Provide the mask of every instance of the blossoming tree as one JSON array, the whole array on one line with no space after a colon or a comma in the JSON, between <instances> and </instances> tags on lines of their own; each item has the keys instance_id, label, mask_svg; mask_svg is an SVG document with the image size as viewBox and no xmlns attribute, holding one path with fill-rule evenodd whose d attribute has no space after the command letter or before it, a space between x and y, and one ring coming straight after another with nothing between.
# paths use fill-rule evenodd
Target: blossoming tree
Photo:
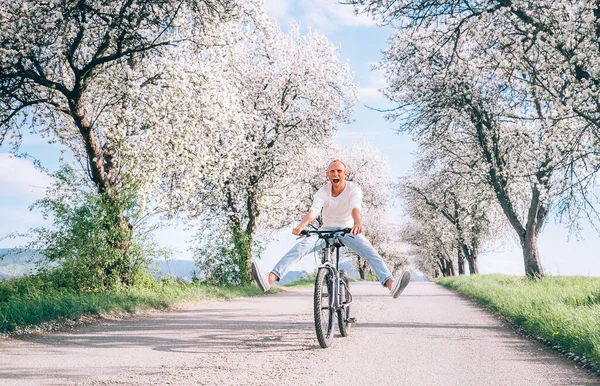
<instances>
[{"instance_id":1,"label":"blossoming tree","mask_svg":"<svg viewBox=\"0 0 600 386\"><path fill-rule=\"evenodd\" d=\"M217 158L231 160L230 167L218 174L197 179L197 197L188 204L190 216L202 218L203 229L210 229L210 234L200 233L201 244L197 254L201 265L210 270L213 263L206 260L217 243L214 236L221 240L222 250L227 251L222 258L230 259L231 281L245 283L249 280L249 265L259 228L274 229L292 221L298 216L300 198L306 195L307 187L301 182L308 180L305 176L319 160L304 156L312 151L328 145L341 123L348 122L356 97L356 88L347 65L340 60L337 50L324 36L309 31L304 35L300 34L299 26L295 26L286 34L275 24L267 18L239 25L239 29L246 34L246 38L205 55L219 55L223 60L222 71L227 74L233 93L237 96L235 110L243 123L234 137L235 146L230 146L231 138L224 135L219 143L225 145L217 150ZM223 131L232 130L222 126Z\"/></svg>"},{"instance_id":2,"label":"blossoming tree","mask_svg":"<svg viewBox=\"0 0 600 386\"><path fill-rule=\"evenodd\" d=\"M387 71L389 83L386 93L389 98L399 103L399 108L390 115L390 119L400 119L421 145L429 150L454 172L488 184L493 190L499 204L521 243L526 275L544 276L537 247L537 238L551 211L563 209L575 218L580 209L593 213L590 198L598 163L596 147L597 127L594 117L597 113L593 65L599 47L590 47L596 38L590 17L595 10L589 2L523 2L486 1L482 2L439 0L427 4L411 1L356 1L385 20L399 20L396 31L381 67Z\"/></svg>"},{"instance_id":3,"label":"blossoming tree","mask_svg":"<svg viewBox=\"0 0 600 386\"><path fill-rule=\"evenodd\" d=\"M202 125L195 122L198 115L189 114L180 107L193 105L187 100L197 97L185 74L179 71L183 52L220 38L211 33L214 26L250 12L255 8L252 2L246 2L202 0L152 2L131 0L109 2L88 0L84 1L0 1L0 144L8 141L18 148L23 131L29 129L68 146L87 174L91 192L103 197L108 204L117 207L108 223L123 235L112 245L126 256L133 224L119 204L124 194L163 173L158 162L173 143L163 138L174 138L174 132L181 133L188 123L197 129L196 138L202 138ZM129 199L135 201L139 199L137 191ZM155 151L159 143L162 151Z\"/></svg>"}]
</instances>

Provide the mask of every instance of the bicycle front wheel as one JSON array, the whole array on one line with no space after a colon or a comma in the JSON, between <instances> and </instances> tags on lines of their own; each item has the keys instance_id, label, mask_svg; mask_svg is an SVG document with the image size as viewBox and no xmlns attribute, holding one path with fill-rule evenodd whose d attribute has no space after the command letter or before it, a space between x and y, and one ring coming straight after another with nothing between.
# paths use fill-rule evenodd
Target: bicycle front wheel
<instances>
[{"instance_id":1,"label":"bicycle front wheel","mask_svg":"<svg viewBox=\"0 0 600 386\"><path fill-rule=\"evenodd\" d=\"M334 335L334 311L331 305L331 300L333 296L333 282L330 270L326 268L321 268L318 272L315 283L314 294L314 319L317 338L321 347L326 348L331 345Z\"/></svg>"}]
</instances>

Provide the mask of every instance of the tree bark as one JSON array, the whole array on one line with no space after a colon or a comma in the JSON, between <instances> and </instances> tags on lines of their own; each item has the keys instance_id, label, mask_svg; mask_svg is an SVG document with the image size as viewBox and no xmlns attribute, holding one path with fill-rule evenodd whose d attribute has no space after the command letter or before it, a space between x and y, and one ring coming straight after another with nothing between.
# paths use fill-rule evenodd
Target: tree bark
<instances>
[{"instance_id":1,"label":"tree bark","mask_svg":"<svg viewBox=\"0 0 600 386\"><path fill-rule=\"evenodd\" d=\"M487 111L477 104L466 102L471 114L471 120L476 130L478 143L484 158L489 166L487 173L490 184L493 188L499 203L509 222L519 237L523 251L525 274L529 277L543 277L544 275L537 248L537 238L547 215L547 206L540 198L541 194L538 184L547 188L552 170L547 168L548 160L542 164L535 175L536 181L532 186L532 194L528 212L526 227L522 224L507 190L508 181L504 171L506 167L504 158L499 154L500 140L498 133L494 129L494 125Z\"/></svg>"},{"instance_id":2,"label":"tree bark","mask_svg":"<svg viewBox=\"0 0 600 386\"><path fill-rule=\"evenodd\" d=\"M252 237L249 238L248 231L253 229L249 222L244 228L242 224L242 217L239 212L237 207L237 203L234 194L228 186L226 194L226 207L229 213L229 218L231 234L231 241L234 246L233 256L232 257L239 270L239 280L241 285L245 285L251 282L250 268L251 254L251 247Z\"/></svg>"},{"instance_id":3,"label":"tree bark","mask_svg":"<svg viewBox=\"0 0 600 386\"><path fill-rule=\"evenodd\" d=\"M448 267L447 269L446 261L442 258L438 258L437 262L442 276L446 277L447 275L448 277Z\"/></svg>"},{"instance_id":4,"label":"tree bark","mask_svg":"<svg viewBox=\"0 0 600 386\"><path fill-rule=\"evenodd\" d=\"M459 245L457 248L458 273L460 275L464 275L466 271L465 270L465 258Z\"/></svg>"},{"instance_id":5,"label":"tree bark","mask_svg":"<svg viewBox=\"0 0 600 386\"><path fill-rule=\"evenodd\" d=\"M116 273L123 284L131 285L131 265L128 261L127 257L130 247L133 226L120 207L119 198L119 192L115 181L111 181L109 177L115 165L111 162L106 160L107 156L104 152L97 138L89 121L85 115L83 105L83 95L82 91L86 85L77 85L70 95L69 106L72 118L80 133L84 143L86 151L90 173L90 177L97 189L98 194L104 199L113 218L107 225L109 234L114 234L115 227L120 231L117 238L111 241L110 247L120 251L121 260L104 268L106 277Z\"/></svg>"},{"instance_id":6,"label":"tree bark","mask_svg":"<svg viewBox=\"0 0 600 386\"><path fill-rule=\"evenodd\" d=\"M523 251L523 255L526 275L530 277L543 277L544 274L539 255L537 243L537 235L531 235L526 238L524 245L522 244Z\"/></svg>"},{"instance_id":7,"label":"tree bark","mask_svg":"<svg viewBox=\"0 0 600 386\"><path fill-rule=\"evenodd\" d=\"M477 256L478 258L478 253L476 249L472 247L470 247L466 244L462 244L462 250L468 264L469 270L470 275L477 274L479 273L478 267Z\"/></svg>"},{"instance_id":8,"label":"tree bark","mask_svg":"<svg viewBox=\"0 0 600 386\"><path fill-rule=\"evenodd\" d=\"M357 266L360 277L361 280L365 280L369 267L367 261L358 255L356 255L357 257Z\"/></svg>"},{"instance_id":9,"label":"tree bark","mask_svg":"<svg viewBox=\"0 0 600 386\"><path fill-rule=\"evenodd\" d=\"M442 276L447 277L451 276L455 276L456 272L454 265L454 262L450 259L449 259L442 255L439 255L437 260L440 271Z\"/></svg>"}]
</instances>

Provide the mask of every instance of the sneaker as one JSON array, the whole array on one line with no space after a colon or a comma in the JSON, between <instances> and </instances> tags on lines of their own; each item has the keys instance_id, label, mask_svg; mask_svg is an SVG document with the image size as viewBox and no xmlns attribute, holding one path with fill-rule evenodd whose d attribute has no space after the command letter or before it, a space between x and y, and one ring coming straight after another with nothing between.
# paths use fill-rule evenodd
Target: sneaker
<instances>
[{"instance_id":1,"label":"sneaker","mask_svg":"<svg viewBox=\"0 0 600 386\"><path fill-rule=\"evenodd\" d=\"M270 285L268 281L268 277L262 273L258 267L258 266L253 260L251 263L251 273L253 278L257 284L260 289L265 292L269 290L271 286Z\"/></svg>"},{"instance_id":2,"label":"sneaker","mask_svg":"<svg viewBox=\"0 0 600 386\"><path fill-rule=\"evenodd\" d=\"M410 282L411 276L409 271L405 271L401 276L395 278L392 283L392 288L390 292L390 294L393 298L397 298L407 286Z\"/></svg>"}]
</instances>

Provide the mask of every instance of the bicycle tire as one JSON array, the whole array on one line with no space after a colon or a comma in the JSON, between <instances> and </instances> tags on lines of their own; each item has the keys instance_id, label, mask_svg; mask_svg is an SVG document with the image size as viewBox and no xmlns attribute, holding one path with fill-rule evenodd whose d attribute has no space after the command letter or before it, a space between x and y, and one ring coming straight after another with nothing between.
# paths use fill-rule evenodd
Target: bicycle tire
<instances>
[{"instance_id":1,"label":"bicycle tire","mask_svg":"<svg viewBox=\"0 0 600 386\"><path fill-rule=\"evenodd\" d=\"M337 312L338 325L340 333L342 337L348 337L350 329L353 324L349 322L350 316L350 306L340 309ZM348 301L348 297L347 292L349 288L349 282L347 272L341 269L340 274L340 278L342 282L340 285L340 304L344 304Z\"/></svg>"},{"instance_id":2,"label":"bicycle tire","mask_svg":"<svg viewBox=\"0 0 600 386\"><path fill-rule=\"evenodd\" d=\"M314 296L314 319L317 338L319 343L322 348L326 348L330 346L333 340L334 334L334 312L330 305L330 301L333 291L330 270L326 268L320 268L315 281Z\"/></svg>"}]
</instances>

